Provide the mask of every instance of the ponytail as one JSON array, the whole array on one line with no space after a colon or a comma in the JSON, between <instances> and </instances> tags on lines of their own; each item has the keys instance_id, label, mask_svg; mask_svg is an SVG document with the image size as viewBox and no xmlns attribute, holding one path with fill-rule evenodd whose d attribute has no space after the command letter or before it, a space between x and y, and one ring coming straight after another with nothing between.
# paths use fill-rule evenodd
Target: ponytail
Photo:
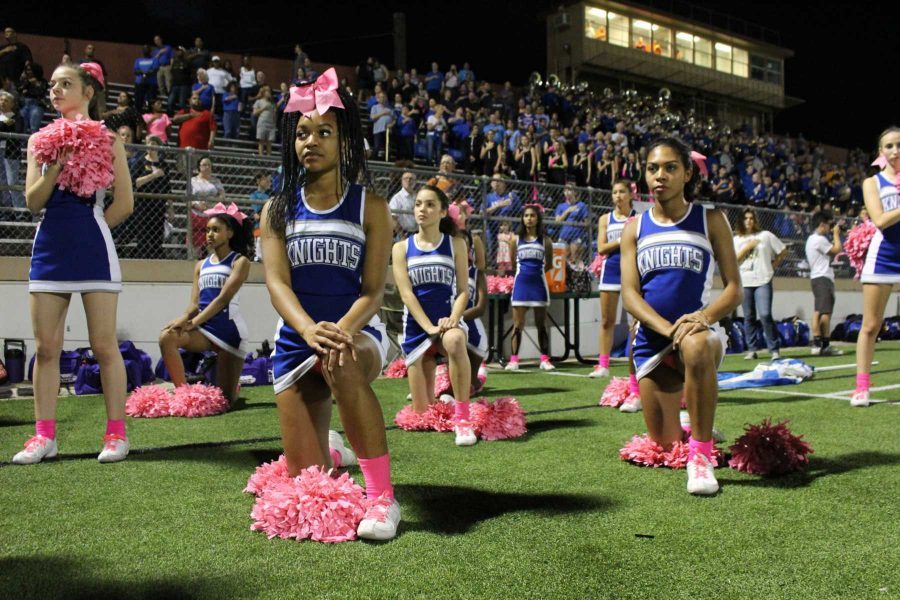
<instances>
[{"instance_id":1,"label":"ponytail","mask_svg":"<svg viewBox=\"0 0 900 600\"><path fill-rule=\"evenodd\" d=\"M459 230L454 220L449 215L442 218L439 223L439 229L441 233L446 234L452 237L455 237L459 231Z\"/></svg>"}]
</instances>

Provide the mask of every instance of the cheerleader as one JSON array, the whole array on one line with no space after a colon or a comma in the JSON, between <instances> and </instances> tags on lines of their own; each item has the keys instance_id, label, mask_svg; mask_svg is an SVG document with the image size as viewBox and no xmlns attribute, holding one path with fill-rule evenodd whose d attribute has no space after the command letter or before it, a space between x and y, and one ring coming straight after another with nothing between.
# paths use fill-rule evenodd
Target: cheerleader
<instances>
[{"instance_id":1,"label":"cheerleader","mask_svg":"<svg viewBox=\"0 0 900 600\"><path fill-rule=\"evenodd\" d=\"M900 282L900 210L900 195L898 191L900 167L900 127L891 126L879 136L879 162L883 164L882 171L864 181L863 188L865 207L872 222L877 228L868 248L860 280L863 285L863 319L857 342L856 362L857 366L857 378L856 389L851 399L851 406L864 407L869 405L870 367L874 352L874 345L882 324L887 303L894 284Z\"/></svg>"},{"instance_id":2,"label":"cheerleader","mask_svg":"<svg viewBox=\"0 0 900 600\"><path fill-rule=\"evenodd\" d=\"M239 310L239 292L249 273L254 243L252 222L233 202L229 207L219 202L214 208L207 210L206 237L208 256L195 265L190 305L183 314L166 325L160 334L159 345L165 365L175 387L187 384L182 358L178 350L182 347L193 352L217 351L216 383L232 406L238 397L240 375L246 355L247 326Z\"/></svg>"},{"instance_id":3,"label":"cheerleader","mask_svg":"<svg viewBox=\"0 0 900 600\"><path fill-rule=\"evenodd\" d=\"M265 205L261 219L261 234L267 287L274 307L280 316L273 357L274 388L288 472L292 477L311 465L330 467L342 461L340 452L329 452L329 426L333 395L347 437L358 458L369 498L392 498L390 506L377 505L367 511L356 532L360 538L384 540L395 537L401 510L394 497L382 410L370 384L383 369L387 348L386 330L377 315L381 305L391 243L391 219L386 201L357 182L368 181L363 138L356 101L340 86L333 67L313 82L292 88L282 123L282 192Z\"/></svg>"},{"instance_id":4,"label":"cheerleader","mask_svg":"<svg viewBox=\"0 0 900 600\"><path fill-rule=\"evenodd\" d=\"M403 330L398 339L405 356L413 408L418 413L425 412L433 395L436 354L447 356L451 384L456 394L454 409L454 431L456 446L469 446L478 442L469 419L469 405L471 374L467 350L468 327L461 317L468 306L469 293L466 285L456 285L467 280L468 263L465 240L456 236L456 225L448 213L450 202L446 194L436 186L424 185L417 194L414 206L414 215L419 228L418 232L395 244L392 253L393 275L404 306Z\"/></svg>"},{"instance_id":5,"label":"cheerleader","mask_svg":"<svg viewBox=\"0 0 900 600\"><path fill-rule=\"evenodd\" d=\"M716 372L725 352L726 335L716 323L740 305L742 293L731 230L722 213L691 202L697 170L692 164L690 151L679 139L663 137L650 144L646 165L646 178L656 201L652 208L624 227L621 242L622 292L626 309L639 321L632 352L639 382L645 420L651 439L666 448L683 437L683 432L679 418L679 405L683 389L687 404L691 429L687 488L690 493L709 495L718 491L712 458L713 440L712 430L718 391ZM713 272L717 263L725 288L711 304L709 300Z\"/></svg>"},{"instance_id":6,"label":"cheerleader","mask_svg":"<svg viewBox=\"0 0 900 600\"><path fill-rule=\"evenodd\" d=\"M59 358L63 346L66 316L72 293L81 293L86 315L91 349L99 364L108 420L99 462L113 462L125 459L130 449L125 426L126 374L116 335L116 317L118 294L121 290L121 272L110 229L123 222L133 211L133 195L124 146L120 140L111 136L99 122L98 97L104 86L102 70L96 63L57 66L50 81L50 102L62 117L29 138L25 192L27 208L34 214L45 212L34 239L29 278L30 305L36 345L34 384L36 433L12 459L15 464L32 464L57 455L55 420L60 379ZM57 160L46 162L48 141L74 129L95 138L77 150L58 148ZM104 210L104 189L95 189L101 180L114 188L112 203ZM86 164L95 166L80 182L73 173L85 170ZM105 144L111 144L111 165L96 158L110 154ZM85 114L92 120L81 120Z\"/></svg>"},{"instance_id":7,"label":"cheerleader","mask_svg":"<svg viewBox=\"0 0 900 600\"><path fill-rule=\"evenodd\" d=\"M554 365L550 362L549 349L549 335L545 325L547 307L551 303L545 275L552 267L552 248L549 236L545 236L543 224L543 206L536 204L525 205L516 239L512 239L510 251L515 277L511 300L514 326L511 344L511 356L505 370L515 371L519 369L519 360L518 356L527 308L533 308L535 325L538 331L540 358L540 370L555 370Z\"/></svg>"}]
</instances>

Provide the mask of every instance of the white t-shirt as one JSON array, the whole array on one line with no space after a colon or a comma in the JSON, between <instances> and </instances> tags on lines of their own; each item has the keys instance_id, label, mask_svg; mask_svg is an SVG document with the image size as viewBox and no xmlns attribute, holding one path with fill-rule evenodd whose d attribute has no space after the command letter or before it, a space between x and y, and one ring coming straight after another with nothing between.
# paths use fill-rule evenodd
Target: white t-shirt
<instances>
[{"instance_id":1,"label":"white t-shirt","mask_svg":"<svg viewBox=\"0 0 900 600\"><path fill-rule=\"evenodd\" d=\"M390 200L389 207L403 230L409 233L417 231L418 227L412 212L415 202L415 195L406 191L402 187ZM396 211L408 211L403 213L396 213Z\"/></svg>"},{"instance_id":2,"label":"white t-shirt","mask_svg":"<svg viewBox=\"0 0 900 600\"><path fill-rule=\"evenodd\" d=\"M213 86L216 94L220 94L224 93L227 84L234 80L233 76L223 69L211 67L212 68L207 69L207 75L209 80L209 84Z\"/></svg>"},{"instance_id":3,"label":"white t-shirt","mask_svg":"<svg viewBox=\"0 0 900 600\"><path fill-rule=\"evenodd\" d=\"M239 83L240 88L252 88L257 85L256 72L253 68L246 69L245 67L241 66L240 70Z\"/></svg>"},{"instance_id":4,"label":"white t-shirt","mask_svg":"<svg viewBox=\"0 0 900 600\"><path fill-rule=\"evenodd\" d=\"M813 233L807 240L805 248L807 261L810 267L810 278L813 279L821 277L826 277L834 281L834 272L831 263L832 258L828 253L833 245L824 235L817 233Z\"/></svg>"},{"instance_id":5,"label":"white t-shirt","mask_svg":"<svg viewBox=\"0 0 900 600\"><path fill-rule=\"evenodd\" d=\"M769 283L774 275L773 261L786 247L782 241L769 231L760 231L756 233L743 236L738 234L734 238L734 246L737 254L746 244L755 239L759 241L757 245L745 258L739 265L740 274L743 286L748 287L758 287Z\"/></svg>"}]
</instances>

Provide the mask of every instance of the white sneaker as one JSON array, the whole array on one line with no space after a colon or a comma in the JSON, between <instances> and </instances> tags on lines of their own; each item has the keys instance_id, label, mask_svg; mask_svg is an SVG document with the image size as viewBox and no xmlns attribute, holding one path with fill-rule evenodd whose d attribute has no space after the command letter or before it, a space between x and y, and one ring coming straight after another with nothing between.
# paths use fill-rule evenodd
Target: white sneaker
<instances>
[{"instance_id":1,"label":"white sneaker","mask_svg":"<svg viewBox=\"0 0 900 600\"><path fill-rule=\"evenodd\" d=\"M129 453L130 445L127 438L121 436L116 434L109 434L103 437L104 443L104 448L98 456L98 461L102 463L108 463L121 461L125 459Z\"/></svg>"},{"instance_id":2,"label":"white sneaker","mask_svg":"<svg viewBox=\"0 0 900 600\"><path fill-rule=\"evenodd\" d=\"M453 404L455 403L455 399L452 395L445 393L440 395L439 400L441 402L447 404Z\"/></svg>"},{"instance_id":3,"label":"white sneaker","mask_svg":"<svg viewBox=\"0 0 900 600\"><path fill-rule=\"evenodd\" d=\"M549 360L547 361L541 361L540 364L539 368L542 370L547 371L555 370L556 368Z\"/></svg>"},{"instance_id":4,"label":"white sneaker","mask_svg":"<svg viewBox=\"0 0 900 600\"><path fill-rule=\"evenodd\" d=\"M853 395L850 400L850 405L854 407L868 407L870 403L869 390L857 390Z\"/></svg>"},{"instance_id":5,"label":"white sneaker","mask_svg":"<svg viewBox=\"0 0 900 600\"><path fill-rule=\"evenodd\" d=\"M714 466L707 457L697 452L694 457L687 465L688 478L687 487L688 492L692 494L705 495L713 495L719 490L719 486L714 474Z\"/></svg>"},{"instance_id":6,"label":"white sneaker","mask_svg":"<svg viewBox=\"0 0 900 600\"><path fill-rule=\"evenodd\" d=\"M609 377L609 368L601 367L598 363L587 377L592 378L605 378Z\"/></svg>"},{"instance_id":7,"label":"white sneaker","mask_svg":"<svg viewBox=\"0 0 900 600\"><path fill-rule=\"evenodd\" d=\"M408 393L406 399L407 401L411 401L412 399L412 394L410 393Z\"/></svg>"},{"instance_id":8,"label":"white sneaker","mask_svg":"<svg viewBox=\"0 0 900 600\"><path fill-rule=\"evenodd\" d=\"M810 351L811 355L816 356L820 355L821 351L821 348L817 346L813 346Z\"/></svg>"},{"instance_id":9,"label":"white sneaker","mask_svg":"<svg viewBox=\"0 0 900 600\"><path fill-rule=\"evenodd\" d=\"M820 356L840 356L845 353L841 350L829 345L829 346L821 349Z\"/></svg>"},{"instance_id":10,"label":"white sneaker","mask_svg":"<svg viewBox=\"0 0 900 600\"><path fill-rule=\"evenodd\" d=\"M57 456L58 450L57 440L39 435L33 435L24 445L24 449L16 454L12 459L12 463L20 465L35 464L40 462L45 458L53 458Z\"/></svg>"},{"instance_id":11,"label":"white sneaker","mask_svg":"<svg viewBox=\"0 0 900 600\"><path fill-rule=\"evenodd\" d=\"M637 394L629 394L625 401L619 407L620 412L627 413L634 413L642 410L642 405L640 396Z\"/></svg>"},{"instance_id":12,"label":"white sneaker","mask_svg":"<svg viewBox=\"0 0 900 600\"><path fill-rule=\"evenodd\" d=\"M756 351L751 351L746 354L745 353L744 359L747 360L755 360L759 357Z\"/></svg>"},{"instance_id":13,"label":"white sneaker","mask_svg":"<svg viewBox=\"0 0 900 600\"><path fill-rule=\"evenodd\" d=\"M685 410L681 410L679 413L680 424L682 428L686 428L690 431L691 426L689 413ZM712 436L715 442L720 443L726 441L726 437L713 425L712 432Z\"/></svg>"},{"instance_id":14,"label":"white sneaker","mask_svg":"<svg viewBox=\"0 0 900 600\"><path fill-rule=\"evenodd\" d=\"M360 523L357 530L358 538L382 541L391 539L395 537L401 517L401 513L399 503L394 499L392 503L387 507L381 506L375 506L369 509Z\"/></svg>"},{"instance_id":15,"label":"white sneaker","mask_svg":"<svg viewBox=\"0 0 900 600\"><path fill-rule=\"evenodd\" d=\"M519 365L518 361L511 361L507 363L507 365L503 368L507 371L515 371L519 370Z\"/></svg>"},{"instance_id":16,"label":"white sneaker","mask_svg":"<svg viewBox=\"0 0 900 600\"><path fill-rule=\"evenodd\" d=\"M348 448L344 443L342 436L337 432L333 430L329 430L328 439L329 448L337 451L340 456L340 464L335 466L341 468L359 464L356 456L352 449Z\"/></svg>"},{"instance_id":17,"label":"white sneaker","mask_svg":"<svg viewBox=\"0 0 900 600\"><path fill-rule=\"evenodd\" d=\"M488 374L487 365L483 362L482 362L478 369L477 374L479 378L486 378Z\"/></svg>"},{"instance_id":18,"label":"white sneaker","mask_svg":"<svg viewBox=\"0 0 900 600\"><path fill-rule=\"evenodd\" d=\"M776 350L771 352L771 360L778 360L782 359L780 351Z\"/></svg>"},{"instance_id":19,"label":"white sneaker","mask_svg":"<svg viewBox=\"0 0 900 600\"><path fill-rule=\"evenodd\" d=\"M471 446L477 443L477 437L475 434L474 429L468 421L459 421L453 428L455 435L455 444L458 446Z\"/></svg>"}]
</instances>

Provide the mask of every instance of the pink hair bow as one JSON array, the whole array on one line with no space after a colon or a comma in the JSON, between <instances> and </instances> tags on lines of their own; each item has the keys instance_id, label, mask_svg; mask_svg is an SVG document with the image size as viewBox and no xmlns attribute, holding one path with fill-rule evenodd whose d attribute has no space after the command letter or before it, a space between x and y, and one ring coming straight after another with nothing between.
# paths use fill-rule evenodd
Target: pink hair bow
<instances>
[{"instance_id":1,"label":"pink hair bow","mask_svg":"<svg viewBox=\"0 0 900 600\"><path fill-rule=\"evenodd\" d=\"M223 214L227 215L235 219L239 225L242 224L247 215L240 211L237 205L232 202L227 208L223 203L219 202L211 209L204 211L205 214L211 217L216 215Z\"/></svg>"},{"instance_id":2,"label":"pink hair bow","mask_svg":"<svg viewBox=\"0 0 900 600\"><path fill-rule=\"evenodd\" d=\"M875 166L881 168L879 169L884 169L888 163L887 159L884 155L880 154L871 164L871 166Z\"/></svg>"},{"instance_id":3,"label":"pink hair bow","mask_svg":"<svg viewBox=\"0 0 900 600\"><path fill-rule=\"evenodd\" d=\"M101 66L97 63L93 62L87 62L79 65L95 79L100 83L101 87L105 87L105 79L103 75L103 71Z\"/></svg>"},{"instance_id":4,"label":"pink hair bow","mask_svg":"<svg viewBox=\"0 0 900 600\"><path fill-rule=\"evenodd\" d=\"M309 84L291 87L290 97L285 107L285 112L301 112L304 116L308 116L313 112L317 110L321 116L330 108L345 108L338 94L338 78L333 67L328 69L313 82Z\"/></svg>"},{"instance_id":5,"label":"pink hair bow","mask_svg":"<svg viewBox=\"0 0 900 600\"><path fill-rule=\"evenodd\" d=\"M705 160L706 162L707 157L699 152L691 150L691 157L692 161L696 164L700 171L703 177L708 177L708 170Z\"/></svg>"},{"instance_id":6,"label":"pink hair bow","mask_svg":"<svg viewBox=\"0 0 900 600\"><path fill-rule=\"evenodd\" d=\"M528 208L532 208L536 210L540 213L542 214L546 211L543 205L538 203L530 203L524 205L523 210Z\"/></svg>"}]
</instances>

